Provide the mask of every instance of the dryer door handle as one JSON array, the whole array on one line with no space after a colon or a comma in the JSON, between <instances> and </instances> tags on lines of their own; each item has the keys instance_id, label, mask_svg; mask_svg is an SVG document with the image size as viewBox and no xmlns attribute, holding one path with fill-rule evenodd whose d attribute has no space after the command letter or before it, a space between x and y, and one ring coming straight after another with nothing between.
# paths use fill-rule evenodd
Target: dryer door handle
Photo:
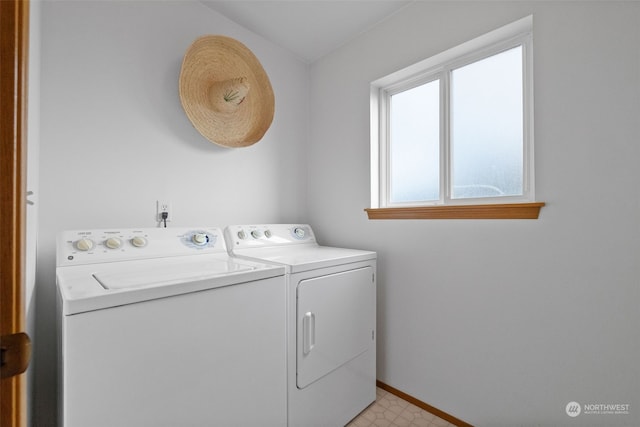
<instances>
[{"instance_id":1,"label":"dryer door handle","mask_svg":"<svg viewBox=\"0 0 640 427\"><path fill-rule=\"evenodd\" d=\"M303 317L303 353L305 356L309 354L315 345L315 314L311 312L306 312Z\"/></svg>"}]
</instances>

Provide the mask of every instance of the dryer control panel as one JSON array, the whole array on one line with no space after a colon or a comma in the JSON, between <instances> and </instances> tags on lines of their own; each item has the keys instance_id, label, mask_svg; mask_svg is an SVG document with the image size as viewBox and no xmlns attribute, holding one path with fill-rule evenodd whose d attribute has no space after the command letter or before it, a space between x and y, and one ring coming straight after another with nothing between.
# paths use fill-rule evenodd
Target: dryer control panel
<instances>
[{"instance_id":1,"label":"dryer control panel","mask_svg":"<svg viewBox=\"0 0 640 427\"><path fill-rule=\"evenodd\" d=\"M190 228L148 228L126 229L110 229L63 231L57 235L57 266L76 265L155 258L171 256L190 255L201 253L226 253L226 248L222 229L217 227L194 227Z\"/></svg>"},{"instance_id":2,"label":"dryer control panel","mask_svg":"<svg viewBox=\"0 0 640 427\"><path fill-rule=\"evenodd\" d=\"M236 249L303 244L317 244L315 236L310 226L306 224L267 224L265 225L233 225L225 228L225 236L229 249Z\"/></svg>"}]
</instances>

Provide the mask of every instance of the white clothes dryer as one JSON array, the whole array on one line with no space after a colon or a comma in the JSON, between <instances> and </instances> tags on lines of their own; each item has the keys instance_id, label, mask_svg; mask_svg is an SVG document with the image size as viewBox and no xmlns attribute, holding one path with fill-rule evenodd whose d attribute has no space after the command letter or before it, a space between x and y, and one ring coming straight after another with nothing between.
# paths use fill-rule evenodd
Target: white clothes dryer
<instances>
[{"instance_id":1,"label":"white clothes dryer","mask_svg":"<svg viewBox=\"0 0 640 427\"><path fill-rule=\"evenodd\" d=\"M344 426L376 399L376 252L319 246L310 225L272 224L268 225L229 225L225 230L227 245L232 255L238 258L272 263L286 267L288 319L288 425L297 427L328 426Z\"/></svg>"},{"instance_id":2,"label":"white clothes dryer","mask_svg":"<svg viewBox=\"0 0 640 427\"><path fill-rule=\"evenodd\" d=\"M220 228L192 228L119 229L67 231L59 234L57 244L57 274L59 333L59 384L60 390L59 415L60 427L146 427L262 425L278 427L286 425L286 291L283 267L230 258Z\"/></svg>"}]
</instances>

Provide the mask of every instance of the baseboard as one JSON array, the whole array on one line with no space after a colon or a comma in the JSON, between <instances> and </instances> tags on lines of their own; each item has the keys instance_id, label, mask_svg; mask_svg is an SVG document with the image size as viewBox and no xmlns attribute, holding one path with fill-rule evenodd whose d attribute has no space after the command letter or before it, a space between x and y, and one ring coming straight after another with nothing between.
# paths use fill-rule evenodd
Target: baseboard
<instances>
[{"instance_id":1,"label":"baseboard","mask_svg":"<svg viewBox=\"0 0 640 427\"><path fill-rule=\"evenodd\" d=\"M378 380L376 380L376 386L405 400L422 409L447 421L459 427L473 427L473 426L451 415L428 404L417 399L416 398L401 391Z\"/></svg>"}]
</instances>

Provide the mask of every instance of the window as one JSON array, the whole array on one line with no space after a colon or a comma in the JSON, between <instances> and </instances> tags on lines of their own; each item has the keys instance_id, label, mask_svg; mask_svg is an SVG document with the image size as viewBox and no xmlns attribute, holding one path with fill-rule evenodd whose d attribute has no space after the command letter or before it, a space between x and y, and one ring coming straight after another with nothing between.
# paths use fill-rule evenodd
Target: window
<instances>
[{"instance_id":1,"label":"window","mask_svg":"<svg viewBox=\"0 0 640 427\"><path fill-rule=\"evenodd\" d=\"M372 208L388 208L529 203L534 200L533 159L532 35L532 17L528 17L373 82L371 91L372 137Z\"/></svg>"}]
</instances>

